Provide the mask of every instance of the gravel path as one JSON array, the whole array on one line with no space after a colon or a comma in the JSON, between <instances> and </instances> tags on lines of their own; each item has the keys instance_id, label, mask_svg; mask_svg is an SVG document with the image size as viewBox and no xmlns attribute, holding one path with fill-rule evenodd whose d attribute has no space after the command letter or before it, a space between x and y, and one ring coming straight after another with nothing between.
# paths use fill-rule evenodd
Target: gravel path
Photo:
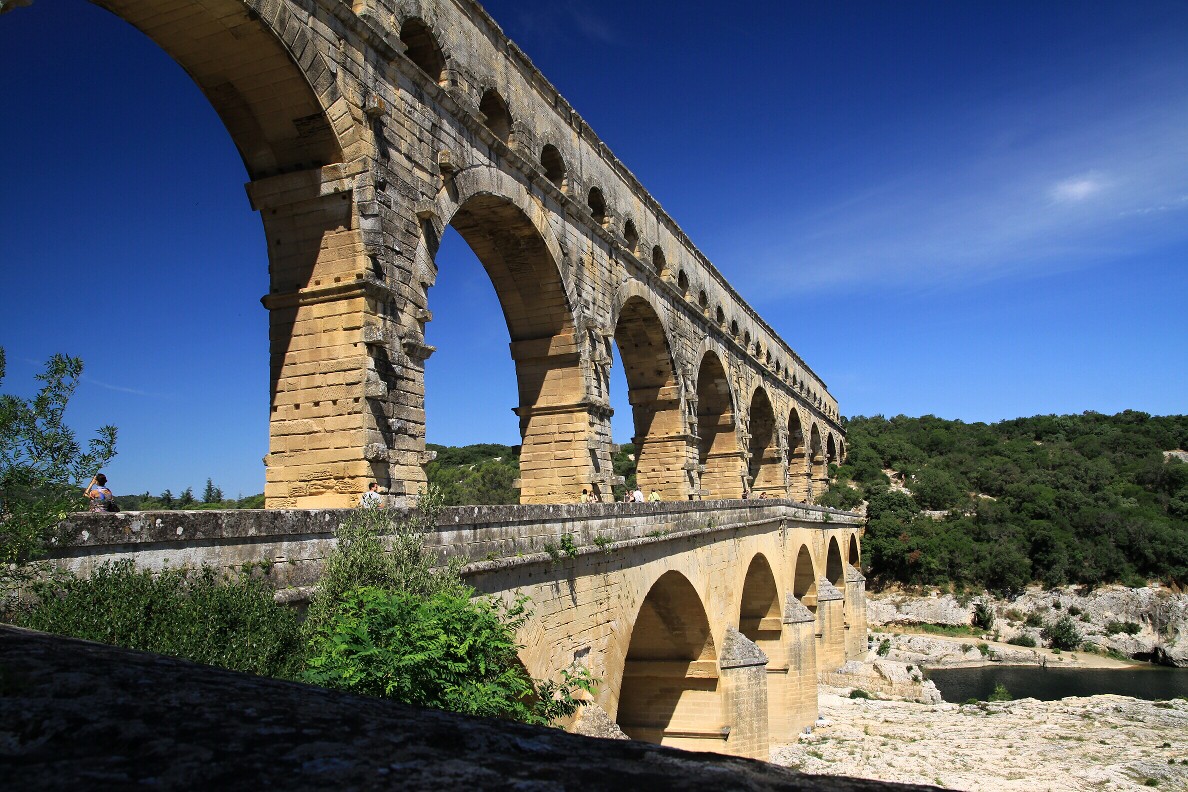
<instances>
[{"instance_id":1,"label":"gravel path","mask_svg":"<svg viewBox=\"0 0 1188 792\"><path fill-rule=\"evenodd\" d=\"M854 700L822 691L819 698L821 716L827 721L796 744L773 749L771 761L812 774L845 775L900 782L930 784L972 792L1003 790L1013 792L1074 792L1078 790L1188 790L1188 701L1154 702L1107 695L1042 702L1032 699L975 705L929 705L896 701Z\"/></svg>"}]
</instances>

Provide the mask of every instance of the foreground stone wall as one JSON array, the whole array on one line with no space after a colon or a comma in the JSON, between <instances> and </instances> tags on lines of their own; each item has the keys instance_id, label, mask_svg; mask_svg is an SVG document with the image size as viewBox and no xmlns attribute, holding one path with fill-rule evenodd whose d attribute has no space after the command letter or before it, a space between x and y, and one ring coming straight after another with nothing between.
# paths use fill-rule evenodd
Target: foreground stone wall
<instances>
[{"instance_id":1,"label":"foreground stone wall","mask_svg":"<svg viewBox=\"0 0 1188 792\"><path fill-rule=\"evenodd\" d=\"M442 789L692 789L709 783L724 789L855 792L926 789L857 779L807 776L762 762L730 757L688 753L637 742L579 737L557 730L454 715L226 671L179 660L0 626L0 767L6 788L29 790L121 788L322 790L395 788L436 792Z\"/></svg>"}]
</instances>

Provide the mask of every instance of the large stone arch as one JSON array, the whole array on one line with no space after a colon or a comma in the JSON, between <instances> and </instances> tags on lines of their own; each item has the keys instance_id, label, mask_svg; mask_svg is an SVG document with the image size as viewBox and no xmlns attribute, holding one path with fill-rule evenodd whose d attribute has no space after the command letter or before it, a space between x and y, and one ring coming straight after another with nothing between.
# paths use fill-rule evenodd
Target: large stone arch
<instances>
[{"instance_id":1,"label":"large stone arch","mask_svg":"<svg viewBox=\"0 0 1188 792\"><path fill-rule=\"evenodd\" d=\"M804 428L804 423L799 411L794 406L789 412L787 423L786 448L787 452L788 493L791 498L801 501L809 500L810 483L809 476L808 437Z\"/></svg>"},{"instance_id":2,"label":"large stone arch","mask_svg":"<svg viewBox=\"0 0 1188 792\"><path fill-rule=\"evenodd\" d=\"M836 587L843 588L845 584L845 566L839 544L836 537L830 537L827 550L825 578Z\"/></svg>"},{"instance_id":3,"label":"large stone arch","mask_svg":"<svg viewBox=\"0 0 1188 792\"><path fill-rule=\"evenodd\" d=\"M812 421L809 436L809 450L808 457L810 466L809 501L824 493L827 485L827 471L825 454L821 432L817 421Z\"/></svg>"},{"instance_id":4,"label":"large stone arch","mask_svg":"<svg viewBox=\"0 0 1188 792\"><path fill-rule=\"evenodd\" d=\"M285 5L257 0L212 0L200 3L177 0L167 3L156 0L103 0L97 4L141 30L186 70L219 114L236 145L252 179L343 162L343 151L358 135L352 123L332 112L341 97L330 67L312 43L307 29Z\"/></svg>"},{"instance_id":5,"label":"large stone arch","mask_svg":"<svg viewBox=\"0 0 1188 792\"><path fill-rule=\"evenodd\" d=\"M768 703L768 724L771 735L783 735L787 734L788 674L787 650L784 646L784 626L783 622L784 598L768 558L759 552L750 560L741 589L738 619L739 631L767 655L766 680Z\"/></svg>"},{"instance_id":6,"label":"large stone arch","mask_svg":"<svg viewBox=\"0 0 1188 792\"><path fill-rule=\"evenodd\" d=\"M688 495L688 479L685 473L687 434L682 408L681 391L671 350L670 337L662 311L658 309L655 298L636 281L630 281L621 288L616 298L613 313L613 340L618 346L627 381L628 400L632 407L637 476L639 487L649 494L655 489L664 500L684 500Z\"/></svg>"},{"instance_id":7,"label":"large stone arch","mask_svg":"<svg viewBox=\"0 0 1188 792\"><path fill-rule=\"evenodd\" d=\"M521 448L521 503L545 503L577 499L576 487L588 473L585 463L588 416L582 360L582 346L573 309L574 302L561 270L562 253L545 211L514 178L490 168L471 168L458 173L452 189L439 192L436 217L426 215L433 228L425 230L419 256L427 287L436 279L436 266L430 258L436 249L435 239L424 239L448 223L468 244L488 273L503 311L516 368L519 404L513 408L520 419ZM426 294L426 310L432 298Z\"/></svg>"},{"instance_id":8,"label":"large stone arch","mask_svg":"<svg viewBox=\"0 0 1188 792\"><path fill-rule=\"evenodd\" d=\"M758 386L753 391L748 412L748 471L752 493L766 493L771 496L781 497L785 494L783 461L780 454L778 429L771 400L765 388Z\"/></svg>"},{"instance_id":9,"label":"large stone arch","mask_svg":"<svg viewBox=\"0 0 1188 792\"><path fill-rule=\"evenodd\" d=\"M318 432L318 444L307 442L311 423L339 412L337 399L310 397L309 383L341 383L347 370L357 382L366 368L366 352L356 338L314 339L322 326L359 326L365 300L360 283L359 253L367 243L354 193L371 182L366 166L359 157L360 125L349 111L334 72L307 24L287 4L254 0L211 0L202 3L183 0L105 0L94 3L140 30L186 71L221 119L244 164L252 207L262 215L271 282L263 303L269 311L270 367L269 447L265 493L269 506L338 505L343 489L359 492L350 477L367 475L359 453L365 443L361 420L349 429ZM354 448L357 464L326 464L327 449Z\"/></svg>"},{"instance_id":10,"label":"large stone arch","mask_svg":"<svg viewBox=\"0 0 1188 792\"><path fill-rule=\"evenodd\" d=\"M669 571L659 577L647 593L632 623L631 635L623 672L616 719L622 729L634 739L686 748L706 750L722 739L706 730L706 714L721 711L718 656L706 610L697 591L686 577L679 572Z\"/></svg>"},{"instance_id":11,"label":"large stone arch","mask_svg":"<svg viewBox=\"0 0 1188 792\"><path fill-rule=\"evenodd\" d=\"M737 420L737 403L724 362L716 352L708 351L699 360L696 377L698 466L700 473L700 491L703 499L741 498L743 492L742 453L738 443Z\"/></svg>"},{"instance_id":12,"label":"large stone arch","mask_svg":"<svg viewBox=\"0 0 1188 792\"><path fill-rule=\"evenodd\" d=\"M861 568L861 557L860 546L857 533L852 533L849 538L848 545L848 563L857 568Z\"/></svg>"},{"instance_id":13,"label":"large stone arch","mask_svg":"<svg viewBox=\"0 0 1188 792\"><path fill-rule=\"evenodd\" d=\"M801 545L798 550L793 571L792 591L795 598L812 612L815 613L817 609L818 578L811 552L807 545Z\"/></svg>"}]
</instances>

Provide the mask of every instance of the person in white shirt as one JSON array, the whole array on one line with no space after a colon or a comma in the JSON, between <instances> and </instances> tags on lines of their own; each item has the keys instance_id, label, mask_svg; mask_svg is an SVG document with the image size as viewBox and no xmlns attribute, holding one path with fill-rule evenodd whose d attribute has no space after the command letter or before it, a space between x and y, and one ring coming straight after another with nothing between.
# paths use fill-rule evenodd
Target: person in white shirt
<instances>
[{"instance_id":1,"label":"person in white shirt","mask_svg":"<svg viewBox=\"0 0 1188 792\"><path fill-rule=\"evenodd\" d=\"M379 486L377 482L371 482L367 491L360 497L360 507L383 508L383 498L379 490Z\"/></svg>"}]
</instances>

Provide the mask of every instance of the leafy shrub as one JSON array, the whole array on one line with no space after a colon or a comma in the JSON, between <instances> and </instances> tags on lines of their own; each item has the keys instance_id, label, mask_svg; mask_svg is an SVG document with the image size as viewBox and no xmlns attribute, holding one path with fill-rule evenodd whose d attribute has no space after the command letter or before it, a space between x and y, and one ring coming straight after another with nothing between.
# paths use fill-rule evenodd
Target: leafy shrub
<instances>
[{"instance_id":1,"label":"leafy shrub","mask_svg":"<svg viewBox=\"0 0 1188 792\"><path fill-rule=\"evenodd\" d=\"M300 670L302 645L297 616L292 608L274 603L271 588L260 580L243 574L224 578L208 566L196 571L182 568L161 571L137 570L129 558L98 567L88 579L66 576L40 580L29 586L30 599L15 612L17 623L28 628L192 660L196 662L272 677L295 678Z\"/></svg>"},{"instance_id":2,"label":"leafy shrub","mask_svg":"<svg viewBox=\"0 0 1188 792\"><path fill-rule=\"evenodd\" d=\"M1026 626L1033 627L1044 627L1044 621L1042 615L1038 612L1031 612L1026 615L1024 622Z\"/></svg>"},{"instance_id":3,"label":"leafy shrub","mask_svg":"<svg viewBox=\"0 0 1188 792\"><path fill-rule=\"evenodd\" d=\"M885 638L880 643L876 651L876 654L881 657L886 657L891 648L891 640Z\"/></svg>"},{"instance_id":4,"label":"leafy shrub","mask_svg":"<svg viewBox=\"0 0 1188 792\"><path fill-rule=\"evenodd\" d=\"M1073 605L1068 608L1069 615L1076 617L1082 615L1083 611L1082 609L1075 605Z\"/></svg>"},{"instance_id":5,"label":"leafy shrub","mask_svg":"<svg viewBox=\"0 0 1188 792\"><path fill-rule=\"evenodd\" d=\"M374 587L363 587L347 594L331 618L323 622L310 637L306 676L309 682L354 693L388 698L408 704L544 725L575 712L580 703L572 695L577 688L592 692L593 683L585 669L565 674L562 685L536 685L518 660L514 633L526 616L523 599L508 607L500 601L471 600L466 593L439 592L426 597L400 591L387 592Z\"/></svg>"},{"instance_id":6,"label":"leafy shrub","mask_svg":"<svg viewBox=\"0 0 1188 792\"><path fill-rule=\"evenodd\" d=\"M389 509L360 508L353 510L335 532L336 546L323 562L323 573L316 593L310 605L305 625L307 635L311 634L336 612L339 604L352 591L365 587L429 596L436 593L461 593L465 588L458 574L462 562L453 559L441 568L425 547L425 533L434 526L442 508L442 495L432 484L418 500L417 510L406 515Z\"/></svg>"},{"instance_id":7,"label":"leafy shrub","mask_svg":"<svg viewBox=\"0 0 1188 792\"><path fill-rule=\"evenodd\" d=\"M1105 627L1106 634L1111 636L1120 633L1124 633L1131 636L1136 635L1141 631L1141 626L1133 621L1124 621L1110 620Z\"/></svg>"},{"instance_id":8,"label":"leafy shrub","mask_svg":"<svg viewBox=\"0 0 1188 792\"><path fill-rule=\"evenodd\" d=\"M992 702L997 701L1009 701L1013 699L1013 697L1003 683L996 683L993 691L990 695L987 700Z\"/></svg>"},{"instance_id":9,"label":"leafy shrub","mask_svg":"<svg viewBox=\"0 0 1188 792\"><path fill-rule=\"evenodd\" d=\"M1077 648L1082 640L1082 635L1071 618L1066 615L1043 629L1043 636L1054 649L1069 650Z\"/></svg>"},{"instance_id":10,"label":"leafy shrub","mask_svg":"<svg viewBox=\"0 0 1188 792\"><path fill-rule=\"evenodd\" d=\"M981 630L987 631L993 628L995 621L994 609L992 604L984 600L980 600L975 605L973 613L973 624Z\"/></svg>"},{"instance_id":11,"label":"leafy shrub","mask_svg":"<svg viewBox=\"0 0 1188 792\"><path fill-rule=\"evenodd\" d=\"M856 688L850 691L849 698L852 699L871 699L872 697L870 693L860 688Z\"/></svg>"},{"instance_id":12,"label":"leafy shrub","mask_svg":"<svg viewBox=\"0 0 1188 792\"><path fill-rule=\"evenodd\" d=\"M1037 643L1034 637L1028 633L1021 633L1007 641L1008 644L1030 648L1035 648Z\"/></svg>"}]
</instances>

